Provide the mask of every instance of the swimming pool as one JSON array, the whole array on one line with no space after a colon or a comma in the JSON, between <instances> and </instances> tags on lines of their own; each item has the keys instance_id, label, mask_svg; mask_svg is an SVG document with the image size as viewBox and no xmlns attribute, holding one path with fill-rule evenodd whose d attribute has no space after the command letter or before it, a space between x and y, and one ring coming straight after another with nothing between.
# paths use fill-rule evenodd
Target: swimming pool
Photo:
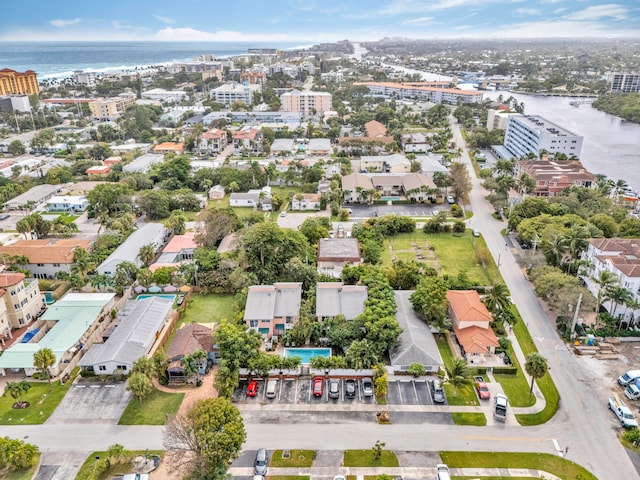
<instances>
[{"instance_id":1,"label":"swimming pool","mask_svg":"<svg viewBox=\"0 0 640 480\"><path fill-rule=\"evenodd\" d=\"M177 295L171 294L140 294L136 299L136 300L140 300L153 297L165 298L166 299L175 300L176 296Z\"/></svg>"},{"instance_id":2,"label":"swimming pool","mask_svg":"<svg viewBox=\"0 0 640 480\"><path fill-rule=\"evenodd\" d=\"M301 358L301 364L309 364L311 359L318 357L323 357L327 358L331 357L331 348L284 348L284 357L287 358L297 357Z\"/></svg>"}]
</instances>

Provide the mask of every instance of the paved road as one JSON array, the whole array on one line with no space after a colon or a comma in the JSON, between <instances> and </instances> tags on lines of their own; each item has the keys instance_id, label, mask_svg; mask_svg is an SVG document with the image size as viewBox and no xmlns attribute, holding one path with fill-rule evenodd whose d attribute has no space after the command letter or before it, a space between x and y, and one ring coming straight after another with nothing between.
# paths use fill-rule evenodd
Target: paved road
<instances>
[{"instance_id":1,"label":"paved road","mask_svg":"<svg viewBox=\"0 0 640 480\"><path fill-rule=\"evenodd\" d=\"M570 447L569 458L579 462L600 478L638 478L638 473L616 437L620 427L607 408L604 400L594 396L594 390L588 385L596 375L582 368L558 336L540 304L530 284L523 275L512 254L505 246L505 240L500 231L506 227L506 223L496 221L491 215L493 209L485 199L486 193L476 177L465 148L461 159L467 164L473 183L470 199L474 214L470 224L482 233L494 258L500 257L500 270L523 319L526 323L538 349L549 361L551 375L561 395L561 410L547 425L545 432L557 431L564 441L563 445ZM453 124L454 139L458 146L465 147L458 126ZM528 437L533 431L529 428L520 431Z\"/></svg>"}]
</instances>

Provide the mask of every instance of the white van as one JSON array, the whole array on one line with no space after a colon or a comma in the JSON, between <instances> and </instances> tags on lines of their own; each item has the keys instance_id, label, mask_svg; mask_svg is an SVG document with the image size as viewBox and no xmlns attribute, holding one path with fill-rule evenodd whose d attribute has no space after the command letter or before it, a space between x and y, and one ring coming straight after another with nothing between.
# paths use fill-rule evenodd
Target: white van
<instances>
[{"instance_id":1,"label":"white van","mask_svg":"<svg viewBox=\"0 0 640 480\"><path fill-rule=\"evenodd\" d=\"M632 370L623 374L619 377L617 381L621 386L625 386L630 384L634 382L636 379L640 378L640 370Z\"/></svg>"},{"instance_id":2,"label":"white van","mask_svg":"<svg viewBox=\"0 0 640 480\"><path fill-rule=\"evenodd\" d=\"M276 392L278 381L278 380L274 378L268 380L266 390L266 398L272 399L276 397Z\"/></svg>"}]
</instances>

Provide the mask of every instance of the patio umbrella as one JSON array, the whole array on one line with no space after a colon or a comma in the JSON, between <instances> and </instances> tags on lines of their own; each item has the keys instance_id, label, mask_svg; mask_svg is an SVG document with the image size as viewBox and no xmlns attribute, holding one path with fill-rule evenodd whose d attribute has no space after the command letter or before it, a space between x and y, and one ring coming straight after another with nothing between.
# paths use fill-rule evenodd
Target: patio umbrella
<instances>
[{"instance_id":1,"label":"patio umbrella","mask_svg":"<svg viewBox=\"0 0 640 480\"><path fill-rule=\"evenodd\" d=\"M191 289L192 288L188 285L185 285L179 288L180 293L181 292L185 292L185 293L190 291Z\"/></svg>"},{"instance_id":2,"label":"patio umbrella","mask_svg":"<svg viewBox=\"0 0 640 480\"><path fill-rule=\"evenodd\" d=\"M161 288L155 285L151 287L147 290L151 293L159 293L163 290Z\"/></svg>"},{"instance_id":3,"label":"patio umbrella","mask_svg":"<svg viewBox=\"0 0 640 480\"><path fill-rule=\"evenodd\" d=\"M176 287L172 285L168 285L164 287L164 292L170 292L172 293L177 291L178 290L177 287Z\"/></svg>"},{"instance_id":4,"label":"patio umbrella","mask_svg":"<svg viewBox=\"0 0 640 480\"><path fill-rule=\"evenodd\" d=\"M140 285L134 287L134 291L137 293L146 292L147 290L146 288Z\"/></svg>"}]
</instances>

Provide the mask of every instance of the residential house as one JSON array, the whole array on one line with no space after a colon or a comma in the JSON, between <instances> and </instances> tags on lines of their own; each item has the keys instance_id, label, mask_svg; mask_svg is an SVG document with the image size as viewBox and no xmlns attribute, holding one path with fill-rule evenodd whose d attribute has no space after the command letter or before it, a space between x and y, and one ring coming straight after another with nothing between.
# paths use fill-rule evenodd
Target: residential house
<instances>
[{"instance_id":1,"label":"residential house","mask_svg":"<svg viewBox=\"0 0 640 480\"><path fill-rule=\"evenodd\" d=\"M320 282L316 284L316 314L318 322L326 319L340 315L344 316L346 320L353 320L364 311L367 298L367 287L363 285L345 285L341 282Z\"/></svg>"},{"instance_id":2,"label":"residential house","mask_svg":"<svg viewBox=\"0 0 640 480\"><path fill-rule=\"evenodd\" d=\"M250 154L259 154L262 150L262 145L261 145L263 136L260 130L256 128L252 128L248 127L233 133L232 137L234 149L237 153L242 153L245 151Z\"/></svg>"},{"instance_id":3,"label":"residential house","mask_svg":"<svg viewBox=\"0 0 640 480\"><path fill-rule=\"evenodd\" d=\"M444 159L443 155L433 155L430 154L426 155L417 155L416 159L420 164L422 173L428 176L433 179L435 172L448 173L448 169L443 165Z\"/></svg>"},{"instance_id":4,"label":"residential house","mask_svg":"<svg viewBox=\"0 0 640 480\"><path fill-rule=\"evenodd\" d=\"M317 156L325 155L330 155L331 151L332 152L330 139L326 138L313 138L309 140L307 148L307 154Z\"/></svg>"},{"instance_id":5,"label":"residential house","mask_svg":"<svg viewBox=\"0 0 640 480\"><path fill-rule=\"evenodd\" d=\"M51 376L57 376L74 361L76 356L82 354L84 346L98 322L107 318L114 305L115 293L67 293L64 297L48 307L46 311L40 316L30 331L25 333L20 342L16 341L0 355L0 375L6 375L7 370L24 370L25 375L32 376L37 370L34 365L33 356L37 351L43 348L49 348L56 358L56 362L50 369Z\"/></svg>"},{"instance_id":6,"label":"residential house","mask_svg":"<svg viewBox=\"0 0 640 480\"><path fill-rule=\"evenodd\" d=\"M446 294L448 305L448 313L453 325L453 330L462 352L468 363L473 364L483 363L494 355L495 348L499 346L498 340L490 325L493 319L476 290L448 290Z\"/></svg>"},{"instance_id":7,"label":"residential house","mask_svg":"<svg viewBox=\"0 0 640 480\"><path fill-rule=\"evenodd\" d=\"M290 210L298 211L301 210L320 210L320 203L321 194L299 194L301 198L298 198L298 195L294 195L291 201Z\"/></svg>"},{"instance_id":8,"label":"residential house","mask_svg":"<svg viewBox=\"0 0 640 480\"><path fill-rule=\"evenodd\" d=\"M164 161L164 155L160 154L145 154L141 156L136 158L132 162L128 164L123 166L123 172L130 173L148 173L151 169L154 164Z\"/></svg>"},{"instance_id":9,"label":"residential house","mask_svg":"<svg viewBox=\"0 0 640 480\"><path fill-rule=\"evenodd\" d=\"M23 268L27 270L36 278L54 278L57 272L64 272L70 275L76 249L81 248L88 250L91 244L91 240L69 238L71 239L59 239L19 240L12 244L0 246L0 257L5 265L16 262ZM28 263L20 263L24 257Z\"/></svg>"},{"instance_id":10,"label":"residential house","mask_svg":"<svg viewBox=\"0 0 640 480\"><path fill-rule=\"evenodd\" d=\"M400 199L404 198L416 202L434 201L441 195L432 180L426 175L419 173L412 173L391 175L363 174L355 172L342 177L342 191L346 203L365 203L371 200L377 191L381 197Z\"/></svg>"},{"instance_id":11,"label":"residential house","mask_svg":"<svg viewBox=\"0 0 640 480\"><path fill-rule=\"evenodd\" d=\"M154 100L162 102L173 103L178 103L188 97L189 93L183 90L168 90L161 88L154 88L154 89L143 91L141 95L142 98Z\"/></svg>"},{"instance_id":12,"label":"residential house","mask_svg":"<svg viewBox=\"0 0 640 480\"><path fill-rule=\"evenodd\" d=\"M98 166L93 166L86 169L86 174L92 176L102 176L108 174L112 169L113 168L109 165L96 165Z\"/></svg>"},{"instance_id":13,"label":"residential house","mask_svg":"<svg viewBox=\"0 0 640 480\"><path fill-rule=\"evenodd\" d=\"M577 161L528 160L516 162L516 168L515 175L518 179L523 173L527 173L535 181L534 196L551 197L555 196L567 188L574 186L586 187L589 188L595 184L595 176L584 168L581 162Z\"/></svg>"},{"instance_id":14,"label":"residential house","mask_svg":"<svg viewBox=\"0 0 640 480\"><path fill-rule=\"evenodd\" d=\"M174 235L162 250L162 252L155 262L148 267L153 272L159 268L164 267L179 267L181 263L193 261L195 250L198 246L195 240L197 232L186 232L185 234L179 235Z\"/></svg>"},{"instance_id":15,"label":"residential house","mask_svg":"<svg viewBox=\"0 0 640 480\"><path fill-rule=\"evenodd\" d=\"M61 191L61 185L54 185L44 184L42 185L38 185L33 187L26 192L15 197L2 204L4 208L10 210L21 210L27 208L34 208L42 204Z\"/></svg>"},{"instance_id":16,"label":"residential house","mask_svg":"<svg viewBox=\"0 0 640 480\"><path fill-rule=\"evenodd\" d=\"M600 287L594 279L599 278L604 271L613 274L618 285L626 289L630 294L634 302L640 302L640 239L602 238L592 238L587 240L587 248L582 254L581 259L587 267L580 276L591 293L598 299ZM612 315L628 325L635 325L640 317L640 309L628 308L623 304L617 304L611 300L604 300L601 305Z\"/></svg>"},{"instance_id":17,"label":"residential house","mask_svg":"<svg viewBox=\"0 0 640 480\"><path fill-rule=\"evenodd\" d=\"M422 319L418 317L410 306L409 298L413 292L409 291L395 291L394 295L396 303L399 307L396 315L396 319L402 329L397 345L389 352L391 366L395 372L406 372L412 364L418 364L423 366L427 372L437 373L443 364L435 339L429 327ZM409 308L401 308L406 304Z\"/></svg>"},{"instance_id":18,"label":"residential house","mask_svg":"<svg viewBox=\"0 0 640 480\"><path fill-rule=\"evenodd\" d=\"M372 156L361 156L360 171L362 172L375 173L407 173L411 172L411 163L404 155L398 154L392 154L394 155Z\"/></svg>"},{"instance_id":19,"label":"residential house","mask_svg":"<svg viewBox=\"0 0 640 480\"><path fill-rule=\"evenodd\" d=\"M184 153L185 149L185 144L182 142L163 142L153 147L153 154L161 154L174 153L180 155Z\"/></svg>"},{"instance_id":20,"label":"residential house","mask_svg":"<svg viewBox=\"0 0 640 480\"><path fill-rule=\"evenodd\" d=\"M294 151L294 139L281 138L283 139L275 139L270 148L270 154L274 156L289 155Z\"/></svg>"},{"instance_id":21,"label":"residential house","mask_svg":"<svg viewBox=\"0 0 640 480\"><path fill-rule=\"evenodd\" d=\"M280 282L273 285L257 285L249 287L245 306L244 321L249 329L259 332L265 339L271 339L273 335L281 335L286 330L292 329L299 319L302 291L302 282Z\"/></svg>"},{"instance_id":22,"label":"residential house","mask_svg":"<svg viewBox=\"0 0 640 480\"><path fill-rule=\"evenodd\" d=\"M54 212L65 212L72 213L85 211L89 204L88 199L84 196L55 196L47 201L47 210Z\"/></svg>"},{"instance_id":23,"label":"residential house","mask_svg":"<svg viewBox=\"0 0 640 480\"><path fill-rule=\"evenodd\" d=\"M124 303L113 322L117 324L105 343L93 344L77 364L83 369L91 371L99 375L112 375L117 369L127 375L131 372L134 363L139 359L149 355L161 336L161 332L170 324L173 300L154 296L140 300L130 300Z\"/></svg>"},{"instance_id":24,"label":"residential house","mask_svg":"<svg viewBox=\"0 0 640 480\"><path fill-rule=\"evenodd\" d=\"M207 154L211 155L219 153L226 148L228 141L227 131L215 128L211 128L201 134L198 145L198 149L201 154Z\"/></svg>"},{"instance_id":25,"label":"residential house","mask_svg":"<svg viewBox=\"0 0 640 480\"><path fill-rule=\"evenodd\" d=\"M225 190L223 186L219 184L218 185L212 186L209 191L208 194L208 198L211 200L220 200L224 198L225 194Z\"/></svg>"},{"instance_id":26,"label":"residential house","mask_svg":"<svg viewBox=\"0 0 640 480\"><path fill-rule=\"evenodd\" d=\"M206 356L199 366L198 373L202 375L206 373L208 365L216 362L216 357L213 342L213 330L203 325L192 323L182 327L175 332L174 337L166 352L166 356L169 361L167 372L170 384L176 381L182 382L186 381L184 368L180 360L199 351L205 352Z\"/></svg>"},{"instance_id":27,"label":"residential house","mask_svg":"<svg viewBox=\"0 0 640 480\"><path fill-rule=\"evenodd\" d=\"M386 137L387 130L384 124L376 120L372 120L364 124L364 126L367 137L376 138Z\"/></svg>"},{"instance_id":28,"label":"residential house","mask_svg":"<svg viewBox=\"0 0 640 480\"><path fill-rule=\"evenodd\" d=\"M342 270L345 266L354 266L359 265L362 261L359 242L356 238L330 238L326 239L320 239L318 248L317 267L319 272L338 278L340 277Z\"/></svg>"},{"instance_id":29,"label":"residential house","mask_svg":"<svg viewBox=\"0 0 640 480\"><path fill-rule=\"evenodd\" d=\"M235 192L230 194L230 207L243 207L260 208L264 211L268 211L272 210L271 199L271 188L267 186L260 189L252 189L245 193L241 193Z\"/></svg>"},{"instance_id":30,"label":"residential house","mask_svg":"<svg viewBox=\"0 0 640 480\"><path fill-rule=\"evenodd\" d=\"M422 133L411 133L407 134L403 134L401 137L402 147L404 153L425 153L431 150L431 146L430 139L431 135L427 135Z\"/></svg>"},{"instance_id":31,"label":"residential house","mask_svg":"<svg viewBox=\"0 0 640 480\"><path fill-rule=\"evenodd\" d=\"M165 242L167 231L163 224L156 223L148 223L142 225L136 230L113 252L95 269L98 274L114 275L118 265L123 262L132 262L139 268L142 264L139 255L141 247L148 244L153 245L156 252Z\"/></svg>"}]
</instances>

